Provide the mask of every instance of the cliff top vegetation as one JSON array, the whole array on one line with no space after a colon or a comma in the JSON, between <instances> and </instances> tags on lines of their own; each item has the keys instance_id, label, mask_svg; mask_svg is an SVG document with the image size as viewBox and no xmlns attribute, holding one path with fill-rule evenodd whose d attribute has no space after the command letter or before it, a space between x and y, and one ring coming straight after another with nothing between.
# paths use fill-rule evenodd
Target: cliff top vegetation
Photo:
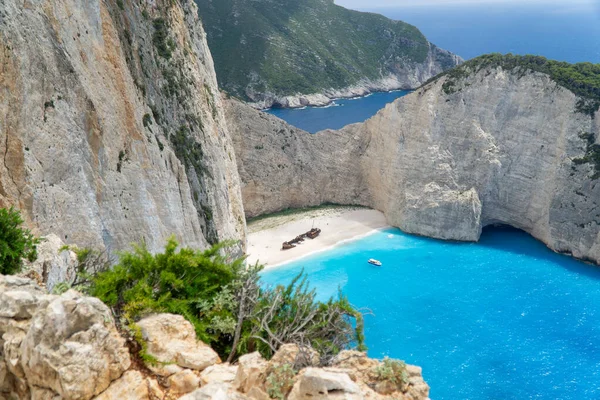
<instances>
[{"instance_id":1,"label":"cliff top vegetation","mask_svg":"<svg viewBox=\"0 0 600 400\"><path fill-rule=\"evenodd\" d=\"M207 34L220 86L231 94L248 100L248 92L287 94L316 93L329 88L339 89L350 86L363 79L376 79L399 62L412 62L421 63L426 60L429 49L429 42L416 27L403 22L391 20L381 15L350 10L334 4L333 0L260 0L256 1L234 0L196 0ZM442 63L450 68L455 64L449 55Z\"/></svg>"},{"instance_id":2,"label":"cliff top vegetation","mask_svg":"<svg viewBox=\"0 0 600 400\"><path fill-rule=\"evenodd\" d=\"M504 55L496 53L481 56L468 61L458 67L443 73L431 79L424 86L444 76L448 77L442 88L446 94L451 94L460 90L457 86L459 81L484 69L495 68L499 67L508 71L516 71L520 74L524 74L529 70L546 74L558 84L574 93L581 98L577 106L577 111L590 115L594 114L600 107L600 64L584 63L571 64L566 62L554 61L541 56L527 55L523 56L508 54Z\"/></svg>"}]
</instances>

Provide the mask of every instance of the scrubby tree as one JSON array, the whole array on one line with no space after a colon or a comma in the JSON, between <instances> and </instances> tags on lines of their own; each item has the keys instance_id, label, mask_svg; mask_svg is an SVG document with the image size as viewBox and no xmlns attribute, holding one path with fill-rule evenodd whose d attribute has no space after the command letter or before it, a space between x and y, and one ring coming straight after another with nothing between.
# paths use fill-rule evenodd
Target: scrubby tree
<instances>
[{"instance_id":1,"label":"scrubby tree","mask_svg":"<svg viewBox=\"0 0 600 400\"><path fill-rule=\"evenodd\" d=\"M311 348L319 352L321 364L328 365L339 352L352 346L365 351L362 314L350 304L347 298L340 291L337 298L331 298L326 302L316 301L316 290L310 289L307 277L304 273L300 273L286 286L280 285L276 287L261 290L255 305L249 317L245 335L239 346L244 351L257 349L267 358L273 355L282 345L292 343L303 349Z\"/></svg>"},{"instance_id":2,"label":"scrubby tree","mask_svg":"<svg viewBox=\"0 0 600 400\"><path fill-rule=\"evenodd\" d=\"M32 235L31 232L22 226L24 222L19 212L15 209L11 207L10 209L0 209L0 274L15 274L21 270L23 263L23 258L33 262L37 257L37 253L36 246L40 241Z\"/></svg>"}]
</instances>

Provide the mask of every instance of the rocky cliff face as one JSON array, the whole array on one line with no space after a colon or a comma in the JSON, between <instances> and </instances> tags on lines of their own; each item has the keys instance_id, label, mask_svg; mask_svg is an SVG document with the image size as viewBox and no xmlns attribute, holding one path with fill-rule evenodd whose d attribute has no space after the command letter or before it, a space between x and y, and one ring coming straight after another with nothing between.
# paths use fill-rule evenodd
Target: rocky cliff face
<instances>
[{"instance_id":1,"label":"rocky cliff face","mask_svg":"<svg viewBox=\"0 0 600 400\"><path fill-rule=\"evenodd\" d=\"M39 234L56 233L67 243L117 250L143 239L151 250L159 250L168 235L175 234L181 243L196 247L225 238L243 239L245 234L243 210L234 154L223 114L212 61L194 3L190 1L93 0L89 1L62 0L44 1L5 0L0 4L0 207L18 206Z\"/></svg>"},{"instance_id":2,"label":"rocky cliff face","mask_svg":"<svg viewBox=\"0 0 600 400\"><path fill-rule=\"evenodd\" d=\"M556 251L569 253L578 258L600 262L600 230L599 219L600 183L594 163L600 129L599 116L578 112L579 98L543 73L488 67L445 86L450 77L442 77L389 105L366 123L351 125L338 132L324 131L314 135L287 127L275 118L254 114L239 104L230 104L228 114L238 126L234 131L245 206L250 216L291 207L318 204L326 201L370 206L384 212L390 223L408 232L443 239L477 241L483 227L493 224L506 224L525 230Z\"/></svg>"},{"instance_id":3,"label":"rocky cliff face","mask_svg":"<svg viewBox=\"0 0 600 400\"><path fill-rule=\"evenodd\" d=\"M294 127L275 117L258 111L236 100L229 100L224 103L229 120L242 183L242 191L247 218L286 209L317 205L327 203L361 205L370 205L372 201L360 164L368 143L361 138L335 131L314 135Z\"/></svg>"}]
</instances>

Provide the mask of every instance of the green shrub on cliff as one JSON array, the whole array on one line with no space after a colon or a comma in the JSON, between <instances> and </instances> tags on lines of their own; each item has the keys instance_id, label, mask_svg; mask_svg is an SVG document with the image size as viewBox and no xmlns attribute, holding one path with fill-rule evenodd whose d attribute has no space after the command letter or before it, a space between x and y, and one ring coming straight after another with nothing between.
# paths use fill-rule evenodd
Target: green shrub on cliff
<instances>
[{"instance_id":1,"label":"green shrub on cliff","mask_svg":"<svg viewBox=\"0 0 600 400\"><path fill-rule=\"evenodd\" d=\"M22 267L23 258L34 261L37 257L36 245L40 242L31 233L30 231L22 227L23 221L19 212L13 208L7 209L2 208L0 211L0 274L13 274L19 272Z\"/></svg>"},{"instance_id":2,"label":"green shrub on cliff","mask_svg":"<svg viewBox=\"0 0 600 400\"><path fill-rule=\"evenodd\" d=\"M204 251L198 251L187 248L178 249L178 245L174 238L170 238L163 253L152 255L144 244L136 246L132 252L121 253L119 263L111 270L102 272L96 276L90 290L91 294L99 298L112 308L118 316L124 317L126 321L133 322L150 312L166 312L182 315L193 324L199 338L205 342L220 347L219 342L227 342L235 326L235 321L230 310L232 297L227 288L239 273L243 264L243 258L231 260L221 252L231 243L222 243Z\"/></svg>"},{"instance_id":3,"label":"green shrub on cliff","mask_svg":"<svg viewBox=\"0 0 600 400\"><path fill-rule=\"evenodd\" d=\"M446 94L451 94L460 90L458 83L463 79L484 69L500 67L507 71L513 71L521 76L533 71L547 74L559 85L564 87L580 97L576 111L592 116L600 107L600 64L584 63L573 64L546 59L545 57L529 55L522 56L509 54L505 55L494 53L481 56L468 61L458 67L437 76L424 85L443 76L448 77L442 88Z\"/></svg>"},{"instance_id":4,"label":"green shrub on cliff","mask_svg":"<svg viewBox=\"0 0 600 400\"><path fill-rule=\"evenodd\" d=\"M299 345L308 345L320 352L324 364L340 351L354 343L363 348L363 332L362 315L350 305L343 296L324 302L315 301L315 291L308 289L306 278L301 274L287 286L279 286L273 289L260 287L259 274L262 267L258 265L246 267L243 258L231 258L225 255L228 247L234 244L227 242L216 245L205 251L198 251L187 248L178 249L178 243L172 237L168 242L163 253L152 255L144 245L137 245L132 252L121 253L119 262L113 269L98 273L93 279L88 292L108 304L139 342L141 337L135 335L137 321L148 314L156 312L180 314L193 324L199 339L209 344L223 357L229 356L230 362L236 355L258 350L269 358L283 343L295 343ZM143 350L145 345L141 343L141 359L149 359Z\"/></svg>"},{"instance_id":5,"label":"green shrub on cliff","mask_svg":"<svg viewBox=\"0 0 600 400\"><path fill-rule=\"evenodd\" d=\"M354 345L361 351L365 351L362 314L352 307L347 298L340 293L338 297L322 302L316 300L316 291L309 288L307 277L301 272L286 286L280 285L276 287L261 291L254 308L248 320L248 327L238 348L243 352L258 350L267 358L273 355L283 343L294 343L300 345L308 345L319 353L322 364L328 365L340 351Z\"/></svg>"},{"instance_id":6,"label":"green shrub on cliff","mask_svg":"<svg viewBox=\"0 0 600 400\"><path fill-rule=\"evenodd\" d=\"M404 361L389 358L385 357L381 363L374 368L373 374L378 382L388 382L394 385L396 385L399 390L408 383L408 374L406 370L406 365Z\"/></svg>"}]
</instances>

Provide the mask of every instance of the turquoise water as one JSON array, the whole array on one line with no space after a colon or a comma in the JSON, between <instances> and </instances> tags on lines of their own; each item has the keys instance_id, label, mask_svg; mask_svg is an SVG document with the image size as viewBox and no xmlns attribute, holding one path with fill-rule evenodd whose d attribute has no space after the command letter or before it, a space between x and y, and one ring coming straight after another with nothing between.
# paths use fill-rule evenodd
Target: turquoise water
<instances>
[{"instance_id":1,"label":"turquoise water","mask_svg":"<svg viewBox=\"0 0 600 400\"><path fill-rule=\"evenodd\" d=\"M265 284L286 283L304 267L321 299L334 295L340 287L355 306L369 308L374 314L366 316L366 333L369 355L375 357L392 356L423 367L425 378L431 386L431 400L502 399L600 399L600 269L551 252L542 244L523 232L506 228L486 229L479 244L450 243L413 236L391 229L263 273ZM384 266L379 268L365 263L371 257L381 260Z\"/></svg>"},{"instance_id":2,"label":"turquoise water","mask_svg":"<svg viewBox=\"0 0 600 400\"><path fill-rule=\"evenodd\" d=\"M375 93L365 97L350 99L345 99L335 100L333 105L326 107L308 107L301 109L280 109L274 108L266 111L299 128L307 131L313 133L326 129L339 129L349 124L358 122L362 122L373 116L388 103L392 102L396 99L410 93L406 91L394 91L388 92Z\"/></svg>"}]
</instances>

